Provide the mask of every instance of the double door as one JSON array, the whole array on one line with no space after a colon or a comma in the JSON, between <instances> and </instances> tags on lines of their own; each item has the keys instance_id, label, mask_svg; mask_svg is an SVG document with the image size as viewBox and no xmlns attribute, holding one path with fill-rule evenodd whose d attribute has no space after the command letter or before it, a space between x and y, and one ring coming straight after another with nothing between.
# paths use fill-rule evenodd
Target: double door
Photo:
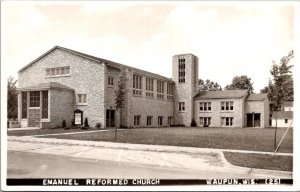
<instances>
[{"instance_id":1,"label":"double door","mask_svg":"<svg viewBox=\"0 0 300 192\"><path fill-rule=\"evenodd\" d=\"M106 110L106 127L115 127L115 110Z\"/></svg>"}]
</instances>

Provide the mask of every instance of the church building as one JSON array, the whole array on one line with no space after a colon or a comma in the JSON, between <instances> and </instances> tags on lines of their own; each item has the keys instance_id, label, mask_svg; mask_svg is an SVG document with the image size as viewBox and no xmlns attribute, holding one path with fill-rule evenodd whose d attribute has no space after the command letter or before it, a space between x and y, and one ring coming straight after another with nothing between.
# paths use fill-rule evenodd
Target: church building
<instances>
[{"instance_id":1,"label":"church building","mask_svg":"<svg viewBox=\"0 0 300 192\"><path fill-rule=\"evenodd\" d=\"M198 94L198 57L192 54L184 54L174 55L172 61L172 79L160 75L111 61L58 46L56 46L27 65L19 71L18 89L18 120L22 127L56 128L62 126L62 121L66 121L68 126L74 123L76 117L74 112L81 111L83 119L87 118L91 127L100 123L102 127L107 128L116 126L129 128L144 127L191 126L193 119L198 127L268 127L269 109L269 102L266 94L251 94L244 90L209 91L204 93ZM115 99L120 76L123 71L127 78L127 90L125 104L121 110L116 110Z\"/></svg>"}]
</instances>

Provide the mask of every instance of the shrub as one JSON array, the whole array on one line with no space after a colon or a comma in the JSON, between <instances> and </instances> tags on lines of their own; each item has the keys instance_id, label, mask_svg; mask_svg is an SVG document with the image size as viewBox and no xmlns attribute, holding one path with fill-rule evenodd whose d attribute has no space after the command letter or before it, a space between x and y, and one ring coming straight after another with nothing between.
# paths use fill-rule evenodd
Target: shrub
<instances>
[{"instance_id":1,"label":"shrub","mask_svg":"<svg viewBox=\"0 0 300 192\"><path fill-rule=\"evenodd\" d=\"M62 128L66 128L66 121L64 119L62 122Z\"/></svg>"},{"instance_id":2,"label":"shrub","mask_svg":"<svg viewBox=\"0 0 300 192\"><path fill-rule=\"evenodd\" d=\"M84 128L87 129L89 128L88 118L85 118L84 124Z\"/></svg>"},{"instance_id":3,"label":"shrub","mask_svg":"<svg viewBox=\"0 0 300 192\"><path fill-rule=\"evenodd\" d=\"M96 126L94 126L98 129L102 128L101 127L101 123L96 123Z\"/></svg>"},{"instance_id":4,"label":"shrub","mask_svg":"<svg viewBox=\"0 0 300 192\"><path fill-rule=\"evenodd\" d=\"M196 127L196 123L194 118L193 118L191 123L191 127Z\"/></svg>"}]
</instances>

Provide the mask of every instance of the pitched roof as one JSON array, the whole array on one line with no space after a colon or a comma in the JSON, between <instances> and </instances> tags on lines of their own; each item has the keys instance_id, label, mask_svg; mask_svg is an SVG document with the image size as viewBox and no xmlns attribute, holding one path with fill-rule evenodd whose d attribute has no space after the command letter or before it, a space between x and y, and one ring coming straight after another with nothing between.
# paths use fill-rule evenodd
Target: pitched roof
<instances>
[{"instance_id":1,"label":"pitched roof","mask_svg":"<svg viewBox=\"0 0 300 192\"><path fill-rule=\"evenodd\" d=\"M235 98L241 98L248 94L248 90L224 90L222 91L209 91L198 93L194 98L195 100L212 99L218 99Z\"/></svg>"},{"instance_id":2,"label":"pitched roof","mask_svg":"<svg viewBox=\"0 0 300 192\"><path fill-rule=\"evenodd\" d=\"M267 99L268 99L267 94L263 93L264 94L249 94L249 96L245 99L248 101L261 101Z\"/></svg>"},{"instance_id":3,"label":"pitched roof","mask_svg":"<svg viewBox=\"0 0 300 192\"><path fill-rule=\"evenodd\" d=\"M293 111L277 111L277 119L293 119ZM276 112L273 112L272 119L274 119L275 121L276 117Z\"/></svg>"},{"instance_id":4,"label":"pitched roof","mask_svg":"<svg viewBox=\"0 0 300 192\"><path fill-rule=\"evenodd\" d=\"M69 87L56 82L48 82L46 83L40 83L36 85L32 86L25 87L19 88L16 89L18 90L23 91L27 90L25 91L34 90L41 90L58 89L69 90L73 90L73 89Z\"/></svg>"},{"instance_id":5,"label":"pitched roof","mask_svg":"<svg viewBox=\"0 0 300 192\"><path fill-rule=\"evenodd\" d=\"M158 74L153 73L143 70L132 67L122 64L108 60L97 57L80 52L66 48L60 46L56 46L51 49L33 61L18 71L21 72L32 65L33 64L51 52L56 49L60 49L74 54L85 58L90 59L99 63L103 64L120 69L122 68L131 69L137 72L137 73L141 73L144 74L158 78L170 81L172 81L172 79L168 78Z\"/></svg>"}]
</instances>

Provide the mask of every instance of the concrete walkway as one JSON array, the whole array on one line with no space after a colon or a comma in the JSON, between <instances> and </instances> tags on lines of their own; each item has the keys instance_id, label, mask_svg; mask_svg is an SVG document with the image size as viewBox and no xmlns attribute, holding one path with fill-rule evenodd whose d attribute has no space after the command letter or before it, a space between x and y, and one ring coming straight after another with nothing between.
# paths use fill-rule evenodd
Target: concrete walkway
<instances>
[{"instance_id":1,"label":"concrete walkway","mask_svg":"<svg viewBox=\"0 0 300 192\"><path fill-rule=\"evenodd\" d=\"M41 129L38 127L28 127L24 128L8 128L7 131L11 131L22 130L30 130Z\"/></svg>"},{"instance_id":2,"label":"concrete walkway","mask_svg":"<svg viewBox=\"0 0 300 192\"><path fill-rule=\"evenodd\" d=\"M242 173L246 175L255 175L255 177L269 177L292 178L292 174L291 172L256 169L245 168L231 165L225 158L222 149L215 149L171 146L149 145L137 144L117 143L107 142L85 141L72 140L49 138L22 137L8 136L8 150L50 154L93 159L98 159L110 161L117 161L158 166L164 166L182 168L195 169L208 171L209 170L213 171ZM265 154L273 154L268 152L255 152L253 153ZM240 152L240 150L225 150L229 152ZM251 151L247 153L252 153Z\"/></svg>"}]
</instances>

